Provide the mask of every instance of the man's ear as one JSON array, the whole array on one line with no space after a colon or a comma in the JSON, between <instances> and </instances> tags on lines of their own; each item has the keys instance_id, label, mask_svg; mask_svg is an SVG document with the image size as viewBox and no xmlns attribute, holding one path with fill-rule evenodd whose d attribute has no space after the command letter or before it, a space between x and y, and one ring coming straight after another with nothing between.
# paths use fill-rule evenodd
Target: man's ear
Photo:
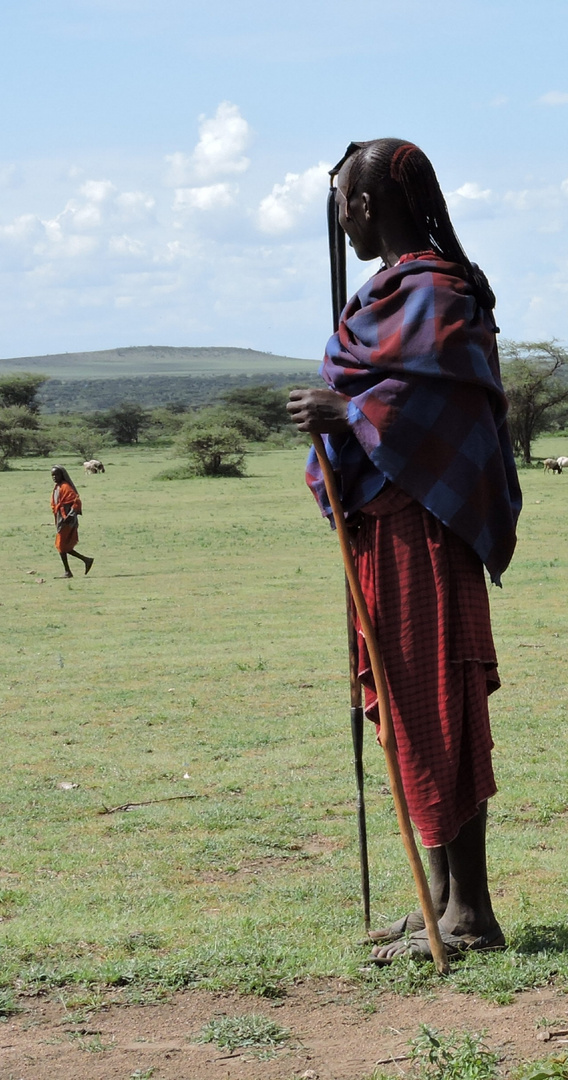
<instances>
[{"instance_id":1,"label":"man's ear","mask_svg":"<svg viewBox=\"0 0 568 1080\"><path fill-rule=\"evenodd\" d=\"M365 216L366 220L370 220L371 216L371 205L372 201L371 196L368 192L362 192L360 197L361 199L361 204L364 216Z\"/></svg>"}]
</instances>

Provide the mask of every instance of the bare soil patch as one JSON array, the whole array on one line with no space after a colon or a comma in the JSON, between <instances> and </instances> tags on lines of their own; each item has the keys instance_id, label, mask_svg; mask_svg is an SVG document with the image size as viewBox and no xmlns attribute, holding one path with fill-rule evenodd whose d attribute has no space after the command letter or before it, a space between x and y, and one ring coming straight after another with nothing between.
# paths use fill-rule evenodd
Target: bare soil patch
<instances>
[{"instance_id":1,"label":"bare soil patch","mask_svg":"<svg viewBox=\"0 0 568 1080\"><path fill-rule=\"evenodd\" d=\"M282 1001L194 991L180 993L166 1003L150 1006L125 1006L112 1002L78 1019L61 1000L38 998L24 1000L23 1011L0 1024L0 1080L72 1080L125 1080L146 1074L156 1080L317 1080L365 1080L378 1063L400 1058L399 1064L392 1063L393 1075L402 1076L409 1042L423 1022L442 1030L486 1031L487 1044L501 1054L504 1075L518 1063L541 1058L559 1048L560 1038L544 1043L536 1038L544 1017L559 1028L568 1026L568 1004L562 995L551 989L519 994L511 1005L499 1006L444 990L429 998L402 997L384 993L362 999L360 989L339 980L313 980L294 986ZM205 1023L219 1015L238 1016L248 1013L263 1014L291 1032L289 1043L265 1061L244 1050L230 1053L211 1044L200 1044L195 1039Z\"/></svg>"}]
</instances>

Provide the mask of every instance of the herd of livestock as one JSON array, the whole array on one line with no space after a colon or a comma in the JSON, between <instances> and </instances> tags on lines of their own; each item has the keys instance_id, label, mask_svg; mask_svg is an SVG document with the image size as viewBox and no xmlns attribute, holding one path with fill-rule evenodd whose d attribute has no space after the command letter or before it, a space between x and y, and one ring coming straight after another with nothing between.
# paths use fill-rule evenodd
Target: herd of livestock
<instances>
[{"instance_id":1,"label":"herd of livestock","mask_svg":"<svg viewBox=\"0 0 568 1080\"><path fill-rule=\"evenodd\" d=\"M543 463L545 472L549 471L553 473L561 474L564 467L568 467L568 457L563 456L556 458L546 458ZM104 465L98 459L92 459L83 463L84 469L86 475L100 473L105 473Z\"/></svg>"},{"instance_id":2,"label":"herd of livestock","mask_svg":"<svg viewBox=\"0 0 568 1080\"><path fill-rule=\"evenodd\" d=\"M564 467L568 467L568 457L561 456L557 458L546 458L543 463L545 472L549 471L553 473L561 474Z\"/></svg>"}]
</instances>

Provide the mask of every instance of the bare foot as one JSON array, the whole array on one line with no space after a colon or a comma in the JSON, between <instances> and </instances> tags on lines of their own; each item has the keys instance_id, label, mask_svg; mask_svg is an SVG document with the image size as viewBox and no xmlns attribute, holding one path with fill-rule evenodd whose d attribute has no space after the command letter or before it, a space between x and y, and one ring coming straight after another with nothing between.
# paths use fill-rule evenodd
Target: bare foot
<instances>
[{"instance_id":1,"label":"bare foot","mask_svg":"<svg viewBox=\"0 0 568 1080\"><path fill-rule=\"evenodd\" d=\"M86 558L85 561L85 575L87 575L91 569L92 566L94 562L94 558Z\"/></svg>"},{"instance_id":2,"label":"bare foot","mask_svg":"<svg viewBox=\"0 0 568 1080\"><path fill-rule=\"evenodd\" d=\"M368 931L368 939L374 942L385 944L396 940L405 935L424 929L425 925L424 919L421 911L414 911L403 917L389 926L375 930Z\"/></svg>"}]
</instances>

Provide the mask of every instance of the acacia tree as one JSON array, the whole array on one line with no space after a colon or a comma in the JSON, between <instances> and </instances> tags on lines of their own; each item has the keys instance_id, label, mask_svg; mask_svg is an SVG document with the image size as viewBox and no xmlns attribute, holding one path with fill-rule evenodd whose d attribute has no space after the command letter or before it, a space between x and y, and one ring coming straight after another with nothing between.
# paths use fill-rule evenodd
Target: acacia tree
<instances>
[{"instance_id":1,"label":"acacia tree","mask_svg":"<svg viewBox=\"0 0 568 1080\"><path fill-rule=\"evenodd\" d=\"M222 399L230 410L239 412L253 417L265 427L267 435L271 431L279 431L290 422L286 407L288 396L287 391L266 385L246 387L238 387L223 394Z\"/></svg>"},{"instance_id":2,"label":"acacia tree","mask_svg":"<svg viewBox=\"0 0 568 1080\"><path fill-rule=\"evenodd\" d=\"M531 444L539 434L560 425L565 420L568 410L568 351L564 349L554 340L539 342L518 342L506 340L500 344L503 383L509 402L508 422L514 451L522 457L524 463L531 464Z\"/></svg>"},{"instance_id":3,"label":"acacia tree","mask_svg":"<svg viewBox=\"0 0 568 1080\"><path fill-rule=\"evenodd\" d=\"M50 443L47 433L41 428L38 416L40 406L37 400L37 393L48 377L40 374L25 373L21 374L10 374L0 377L0 472L9 468L9 458L22 456L26 454L48 454L50 449Z\"/></svg>"},{"instance_id":4,"label":"acacia tree","mask_svg":"<svg viewBox=\"0 0 568 1080\"><path fill-rule=\"evenodd\" d=\"M214 424L225 427L236 429L247 442L261 442L267 439L270 431L263 421L246 409L240 409L235 406L213 405L199 410L193 414L193 420L189 424L198 422L210 426Z\"/></svg>"},{"instance_id":5,"label":"acacia tree","mask_svg":"<svg viewBox=\"0 0 568 1080\"><path fill-rule=\"evenodd\" d=\"M97 431L109 434L118 445L128 445L137 444L141 433L150 421L149 414L139 403L126 401L105 412L96 414L88 419Z\"/></svg>"},{"instance_id":6,"label":"acacia tree","mask_svg":"<svg viewBox=\"0 0 568 1080\"><path fill-rule=\"evenodd\" d=\"M27 408L20 405L13 405L6 407L0 407L0 472L9 469L9 457L20 457L26 454L44 454L49 452L50 446L46 434L41 431L39 421L36 415Z\"/></svg>"},{"instance_id":7,"label":"acacia tree","mask_svg":"<svg viewBox=\"0 0 568 1080\"><path fill-rule=\"evenodd\" d=\"M17 406L25 408L34 413L38 413L40 407L36 397L41 386L48 380L48 376L42 374L24 373L20 375L10 374L0 377L0 406L5 407Z\"/></svg>"}]
</instances>

